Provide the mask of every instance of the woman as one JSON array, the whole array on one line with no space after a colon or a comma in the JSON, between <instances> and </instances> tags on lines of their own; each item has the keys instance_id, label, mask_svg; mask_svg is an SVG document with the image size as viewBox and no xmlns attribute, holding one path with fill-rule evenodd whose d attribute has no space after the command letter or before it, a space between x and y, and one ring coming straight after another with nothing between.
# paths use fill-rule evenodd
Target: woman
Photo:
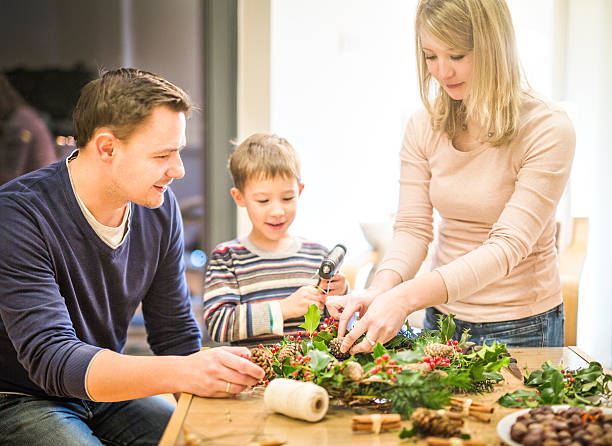
<instances>
[{"instance_id":1,"label":"woman","mask_svg":"<svg viewBox=\"0 0 612 446\"><path fill-rule=\"evenodd\" d=\"M358 312L363 316L346 337L341 350L346 351L365 332L365 339L351 348L351 352L369 351L378 342L385 342L395 335L410 313L427 307L426 328L434 328L439 313L453 313L457 324L456 336L468 327L475 342L498 340L510 346L563 346L563 308L555 242L555 209L565 187L571 167L575 144L574 130L566 114L522 83L511 16L504 0L419 0L415 22L417 64L423 109L412 116L407 125L401 153L400 196L392 243L370 287L358 295L328 299L328 308L333 317L340 318L339 333L343 333L352 314ZM434 207L442 217L433 248L432 271L415 279L415 275L426 256L429 243L433 240L432 215Z\"/></svg>"},{"instance_id":2,"label":"woman","mask_svg":"<svg viewBox=\"0 0 612 446\"><path fill-rule=\"evenodd\" d=\"M44 122L35 110L31 108L11 84L6 76L0 73L0 185L24 174L50 164L56 161L55 147L52 136Z\"/></svg>"}]
</instances>

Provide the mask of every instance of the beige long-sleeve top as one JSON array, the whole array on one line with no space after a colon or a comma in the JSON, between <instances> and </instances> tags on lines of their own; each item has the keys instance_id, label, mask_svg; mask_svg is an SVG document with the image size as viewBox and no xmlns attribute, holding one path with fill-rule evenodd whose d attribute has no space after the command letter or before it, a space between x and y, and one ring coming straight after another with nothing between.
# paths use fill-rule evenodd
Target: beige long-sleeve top
<instances>
[{"instance_id":1,"label":"beige long-sleeve top","mask_svg":"<svg viewBox=\"0 0 612 446\"><path fill-rule=\"evenodd\" d=\"M429 244L433 239L432 210L437 209L441 219L433 246L432 269L440 273L447 287L448 299L447 304L435 306L441 311L455 314L458 319L470 322L489 322L519 319L544 312L560 304L562 300L555 241L555 210L567 182L575 150L575 133L569 118L563 110L535 94L528 94L520 107L520 127L518 135L506 146L494 147L484 144L472 151L463 152L456 149L446 134L432 129L428 114L423 108L408 121L401 153L400 194L392 242L379 269L389 269L398 273L404 281L413 278L426 256Z\"/></svg>"}]
</instances>

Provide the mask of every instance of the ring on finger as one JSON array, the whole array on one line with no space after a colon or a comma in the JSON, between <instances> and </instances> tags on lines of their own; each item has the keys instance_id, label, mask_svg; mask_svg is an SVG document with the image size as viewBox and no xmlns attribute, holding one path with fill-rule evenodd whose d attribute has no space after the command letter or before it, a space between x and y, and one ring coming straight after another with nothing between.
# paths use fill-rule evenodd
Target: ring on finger
<instances>
[{"instance_id":1,"label":"ring on finger","mask_svg":"<svg viewBox=\"0 0 612 446\"><path fill-rule=\"evenodd\" d=\"M372 347L376 345L376 342L368 338L366 334L365 339Z\"/></svg>"},{"instance_id":2,"label":"ring on finger","mask_svg":"<svg viewBox=\"0 0 612 446\"><path fill-rule=\"evenodd\" d=\"M230 393L231 383L229 382L227 382L225 390L226 393Z\"/></svg>"}]
</instances>

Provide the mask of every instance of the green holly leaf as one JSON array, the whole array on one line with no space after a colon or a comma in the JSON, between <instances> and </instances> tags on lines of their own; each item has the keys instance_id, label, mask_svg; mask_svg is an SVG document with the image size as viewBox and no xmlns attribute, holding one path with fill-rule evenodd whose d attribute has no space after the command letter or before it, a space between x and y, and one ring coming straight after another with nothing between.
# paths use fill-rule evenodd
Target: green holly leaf
<instances>
[{"instance_id":1,"label":"green holly leaf","mask_svg":"<svg viewBox=\"0 0 612 446\"><path fill-rule=\"evenodd\" d=\"M332 340L333 338L332 334L326 331L320 331L314 338L315 341L319 341L328 342Z\"/></svg>"},{"instance_id":2,"label":"green holly leaf","mask_svg":"<svg viewBox=\"0 0 612 446\"><path fill-rule=\"evenodd\" d=\"M396 362L401 363L415 363L422 359L423 355L424 355L422 347L412 350L404 350L399 352L395 354L395 358Z\"/></svg>"},{"instance_id":3,"label":"green holly leaf","mask_svg":"<svg viewBox=\"0 0 612 446\"><path fill-rule=\"evenodd\" d=\"M439 327L441 343L446 344L449 339L452 339L455 331L456 325L454 321L454 315L449 313L449 314L445 316L440 314L438 323Z\"/></svg>"},{"instance_id":4,"label":"green holly leaf","mask_svg":"<svg viewBox=\"0 0 612 446\"><path fill-rule=\"evenodd\" d=\"M499 404L505 407L520 407L529 408L538 407L540 400L540 396L536 392L524 390L518 390L512 393L508 393L501 397L498 401Z\"/></svg>"},{"instance_id":5,"label":"green holly leaf","mask_svg":"<svg viewBox=\"0 0 612 446\"><path fill-rule=\"evenodd\" d=\"M379 342L374 346L372 356L375 358L382 356L385 353L387 353L387 349L383 346L383 344Z\"/></svg>"},{"instance_id":6,"label":"green holly leaf","mask_svg":"<svg viewBox=\"0 0 612 446\"><path fill-rule=\"evenodd\" d=\"M321 313L316 304L311 304L308 309L307 313L304 315L305 319L304 323L298 326L304 328L308 332L312 333L319 327L321 318Z\"/></svg>"},{"instance_id":7,"label":"green holly leaf","mask_svg":"<svg viewBox=\"0 0 612 446\"><path fill-rule=\"evenodd\" d=\"M543 404L551 405L563 403L565 387L563 376L560 371L554 368L546 369L542 376L543 383L537 387L541 394L541 400Z\"/></svg>"},{"instance_id":8,"label":"green holly leaf","mask_svg":"<svg viewBox=\"0 0 612 446\"><path fill-rule=\"evenodd\" d=\"M416 427L414 425L410 430L403 428L399 435L400 440L401 439L410 438L418 434L418 431Z\"/></svg>"},{"instance_id":9,"label":"green holly leaf","mask_svg":"<svg viewBox=\"0 0 612 446\"><path fill-rule=\"evenodd\" d=\"M327 352L328 350L328 348L324 341L320 341L316 340L313 343L314 349L315 349ZM310 348L309 351L311 350Z\"/></svg>"},{"instance_id":10,"label":"green holly leaf","mask_svg":"<svg viewBox=\"0 0 612 446\"><path fill-rule=\"evenodd\" d=\"M320 372L325 370L330 362L332 361L332 357L327 353L320 350L314 349L308 352L312 359L309 362L310 366L314 372Z\"/></svg>"}]
</instances>

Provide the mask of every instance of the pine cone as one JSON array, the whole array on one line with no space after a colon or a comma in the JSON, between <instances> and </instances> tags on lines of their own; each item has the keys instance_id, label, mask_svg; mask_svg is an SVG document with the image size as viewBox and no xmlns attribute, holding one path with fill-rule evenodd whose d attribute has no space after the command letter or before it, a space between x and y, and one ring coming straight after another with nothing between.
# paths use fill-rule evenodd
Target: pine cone
<instances>
[{"instance_id":1,"label":"pine cone","mask_svg":"<svg viewBox=\"0 0 612 446\"><path fill-rule=\"evenodd\" d=\"M333 339L329 343L328 347L330 354L339 360L344 360L350 358L350 352L341 353L340 348L345 337L338 337Z\"/></svg>"},{"instance_id":2,"label":"pine cone","mask_svg":"<svg viewBox=\"0 0 612 446\"><path fill-rule=\"evenodd\" d=\"M361 365L357 362L353 361L348 361L345 365L343 370L343 374L353 381L360 381L363 377L363 369Z\"/></svg>"},{"instance_id":3,"label":"pine cone","mask_svg":"<svg viewBox=\"0 0 612 446\"><path fill-rule=\"evenodd\" d=\"M427 356L439 356L446 359L450 359L454 355L455 351L454 347L447 345L437 343L433 343L426 346L423 353Z\"/></svg>"},{"instance_id":4,"label":"pine cone","mask_svg":"<svg viewBox=\"0 0 612 446\"><path fill-rule=\"evenodd\" d=\"M274 376L274 373L271 359L267 356L267 352L261 348L254 348L250 350L251 352L251 361L256 364L263 368L265 372L264 380L268 380Z\"/></svg>"},{"instance_id":5,"label":"pine cone","mask_svg":"<svg viewBox=\"0 0 612 446\"><path fill-rule=\"evenodd\" d=\"M282 366L287 358L294 357L301 352L299 344L295 343L287 344L279 350L278 360L281 365Z\"/></svg>"},{"instance_id":6,"label":"pine cone","mask_svg":"<svg viewBox=\"0 0 612 446\"><path fill-rule=\"evenodd\" d=\"M422 408L417 408L412 414L411 419L413 424L421 434L425 436L427 435L445 437L460 436L460 428L458 424L452 420L442 411L435 411Z\"/></svg>"}]
</instances>

